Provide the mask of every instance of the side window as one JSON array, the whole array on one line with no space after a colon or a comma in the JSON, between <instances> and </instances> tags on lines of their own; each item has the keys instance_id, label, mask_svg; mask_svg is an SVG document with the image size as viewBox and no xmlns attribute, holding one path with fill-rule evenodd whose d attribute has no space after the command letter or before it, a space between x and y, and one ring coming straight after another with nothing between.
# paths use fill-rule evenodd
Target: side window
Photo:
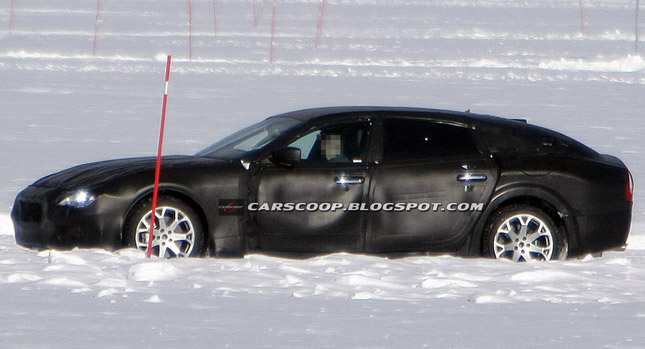
<instances>
[{"instance_id":1,"label":"side window","mask_svg":"<svg viewBox=\"0 0 645 349\"><path fill-rule=\"evenodd\" d=\"M479 153L472 139L468 128L449 124L445 124L428 120L402 119L389 118L384 120L383 161L411 160L459 156Z\"/></svg>"},{"instance_id":2,"label":"side window","mask_svg":"<svg viewBox=\"0 0 645 349\"><path fill-rule=\"evenodd\" d=\"M301 150L301 160L306 160L310 157L313 150L320 138L320 130L316 130L318 131L311 132L304 136L299 138L294 142L289 145L289 147L293 147L297 148Z\"/></svg>"},{"instance_id":3,"label":"side window","mask_svg":"<svg viewBox=\"0 0 645 349\"><path fill-rule=\"evenodd\" d=\"M319 163L362 163L365 153L368 135L368 128L366 124L362 123L352 123L313 130L289 144L289 146L301 149L301 160L306 163L318 164Z\"/></svg>"}]
</instances>

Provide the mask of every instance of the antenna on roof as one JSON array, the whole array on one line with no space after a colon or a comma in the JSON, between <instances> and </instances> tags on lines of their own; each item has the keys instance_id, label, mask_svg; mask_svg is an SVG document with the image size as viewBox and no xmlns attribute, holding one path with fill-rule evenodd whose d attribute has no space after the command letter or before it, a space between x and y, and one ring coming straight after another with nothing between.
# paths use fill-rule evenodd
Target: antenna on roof
<instances>
[{"instance_id":1,"label":"antenna on roof","mask_svg":"<svg viewBox=\"0 0 645 349\"><path fill-rule=\"evenodd\" d=\"M469 109L464 112L466 113L471 113L471 110Z\"/></svg>"}]
</instances>

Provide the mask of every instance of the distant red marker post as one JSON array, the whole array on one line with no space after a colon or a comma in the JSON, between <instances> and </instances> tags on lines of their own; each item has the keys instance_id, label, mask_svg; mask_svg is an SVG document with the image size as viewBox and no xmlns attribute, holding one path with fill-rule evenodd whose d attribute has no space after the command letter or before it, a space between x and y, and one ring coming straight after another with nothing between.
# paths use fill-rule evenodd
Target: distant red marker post
<instances>
[{"instance_id":1,"label":"distant red marker post","mask_svg":"<svg viewBox=\"0 0 645 349\"><path fill-rule=\"evenodd\" d=\"M253 5L253 9L254 27L256 27L257 28L259 23L263 7L263 3L258 3L254 1Z\"/></svg>"},{"instance_id":2,"label":"distant red marker post","mask_svg":"<svg viewBox=\"0 0 645 349\"><path fill-rule=\"evenodd\" d=\"M319 12L316 37L315 46L317 48L319 47L320 39L322 35L323 30L325 13L326 9L326 0L322 0L322 1L319 7Z\"/></svg>"},{"instance_id":3,"label":"distant red marker post","mask_svg":"<svg viewBox=\"0 0 645 349\"><path fill-rule=\"evenodd\" d=\"M15 9L16 5L15 4L15 0L13 0L11 1L10 12L10 18L9 29L9 33L12 33L14 29L15 23Z\"/></svg>"},{"instance_id":4,"label":"distant red marker post","mask_svg":"<svg viewBox=\"0 0 645 349\"><path fill-rule=\"evenodd\" d=\"M270 54L270 63L273 64L274 62L274 42L275 30L276 20L277 8L276 1L274 0L273 5L272 21L271 30Z\"/></svg>"},{"instance_id":5,"label":"distant red marker post","mask_svg":"<svg viewBox=\"0 0 645 349\"><path fill-rule=\"evenodd\" d=\"M97 0L97 7L95 23L94 41L93 44L93 56L96 56L98 39L98 31L101 18L102 2L101 0Z\"/></svg>"},{"instance_id":6,"label":"distant red marker post","mask_svg":"<svg viewBox=\"0 0 645 349\"><path fill-rule=\"evenodd\" d=\"M165 84L163 100L162 113L157 158L153 194L149 237L147 253L147 257L150 258L152 253L152 246L154 238L154 230L156 222L156 210L158 201L158 197L162 160L162 155L166 116L168 93L168 89L171 65L171 56L168 54L165 77Z\"/></svg>"},{"instance_id":7,"label":"distant red marker post","mask_svg":"<svg viewBox=\"0 0 645 349\"><path fill-rule=\"evenodd\" d=\"M189 18L189 58L191 62L193 58L193 15L192 4L192 0L186 0L188 16Z\"/></svg>"},{"instance_id":8,"label":"distant red marker post","mask_svg":"<svg viewBox=\"0 0 645 349\"><path fill-rule=\"evenodd\" d=\"M580 26L580 30L581 34L585 34L585 22L583 5L582 0L579 0L579 8Z\"/></svg>"},{"instance_id":9,"label":"distant red marker post","mask_svg":"<svg viewBox=\"0 0 645 349\"><path fill-rule=\"evenodd\" d=\"M639 19L640 1L638 0L636 2L636 6L635 25L635 50L637 54L639 51Z\"/></svg>"},{"instance_id":10,"label":"distant red marker post","mask_svg":"<svg viewBox=\"0 0 645 349\"><path fill-rule=\"evenodd\" d=\"M213 20L214 33L217 34L218 25L217 14L217 0L213 0L213 12L214 22Z\"/></svg>"}]
</instances>

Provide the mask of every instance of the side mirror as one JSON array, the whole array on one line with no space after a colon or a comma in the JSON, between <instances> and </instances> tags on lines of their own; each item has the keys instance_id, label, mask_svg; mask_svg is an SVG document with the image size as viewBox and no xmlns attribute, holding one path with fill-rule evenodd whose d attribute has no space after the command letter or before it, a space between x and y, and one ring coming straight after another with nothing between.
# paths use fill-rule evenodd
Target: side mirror
<instances>
[{"instance_id":1,"label":"side mirror","mask_svg":"<svg viewBox=\"0 0 645 349\"><path fill-rule=\"evenodd\" d=\"M272 153L270 159L274 164L279 165L290 167L295 163L299 162L301 159L301 151L299 148L291 147L288 147L279 149Z\"/></svg>"}]
</instances>

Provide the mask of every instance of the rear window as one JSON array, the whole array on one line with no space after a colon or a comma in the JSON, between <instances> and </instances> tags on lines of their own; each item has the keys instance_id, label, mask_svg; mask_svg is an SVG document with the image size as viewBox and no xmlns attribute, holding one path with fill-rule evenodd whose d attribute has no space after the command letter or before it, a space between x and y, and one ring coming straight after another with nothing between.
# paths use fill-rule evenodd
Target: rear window
<instances>
[{"instance_id":1,"label":"rear window","mask_svg":"<svg viewBox=\"0 0 645 349\"><path fill-rule=\"evenodd\" d=\"M422 159L464 156L468 154L477 154L478 150L467 127L427 120L405 119L389 118L384 120L383 161L417 160Z\"/></svg>"},{"instance_id":2,"label":"rear window","mask_svg":"<svg viewBox=\"0 0 645 349\"><path fill-rule=\"evenodd\" d=\"M511 125L511 127L504 125L485 125L480 128L479 132L488 146L491 152L511 152L530 153L561 154L578 155L592 157L598 155L598 153L586 146L566 136L553 131L536 126L528 125Z\"/></svg>"}]
</instances>

